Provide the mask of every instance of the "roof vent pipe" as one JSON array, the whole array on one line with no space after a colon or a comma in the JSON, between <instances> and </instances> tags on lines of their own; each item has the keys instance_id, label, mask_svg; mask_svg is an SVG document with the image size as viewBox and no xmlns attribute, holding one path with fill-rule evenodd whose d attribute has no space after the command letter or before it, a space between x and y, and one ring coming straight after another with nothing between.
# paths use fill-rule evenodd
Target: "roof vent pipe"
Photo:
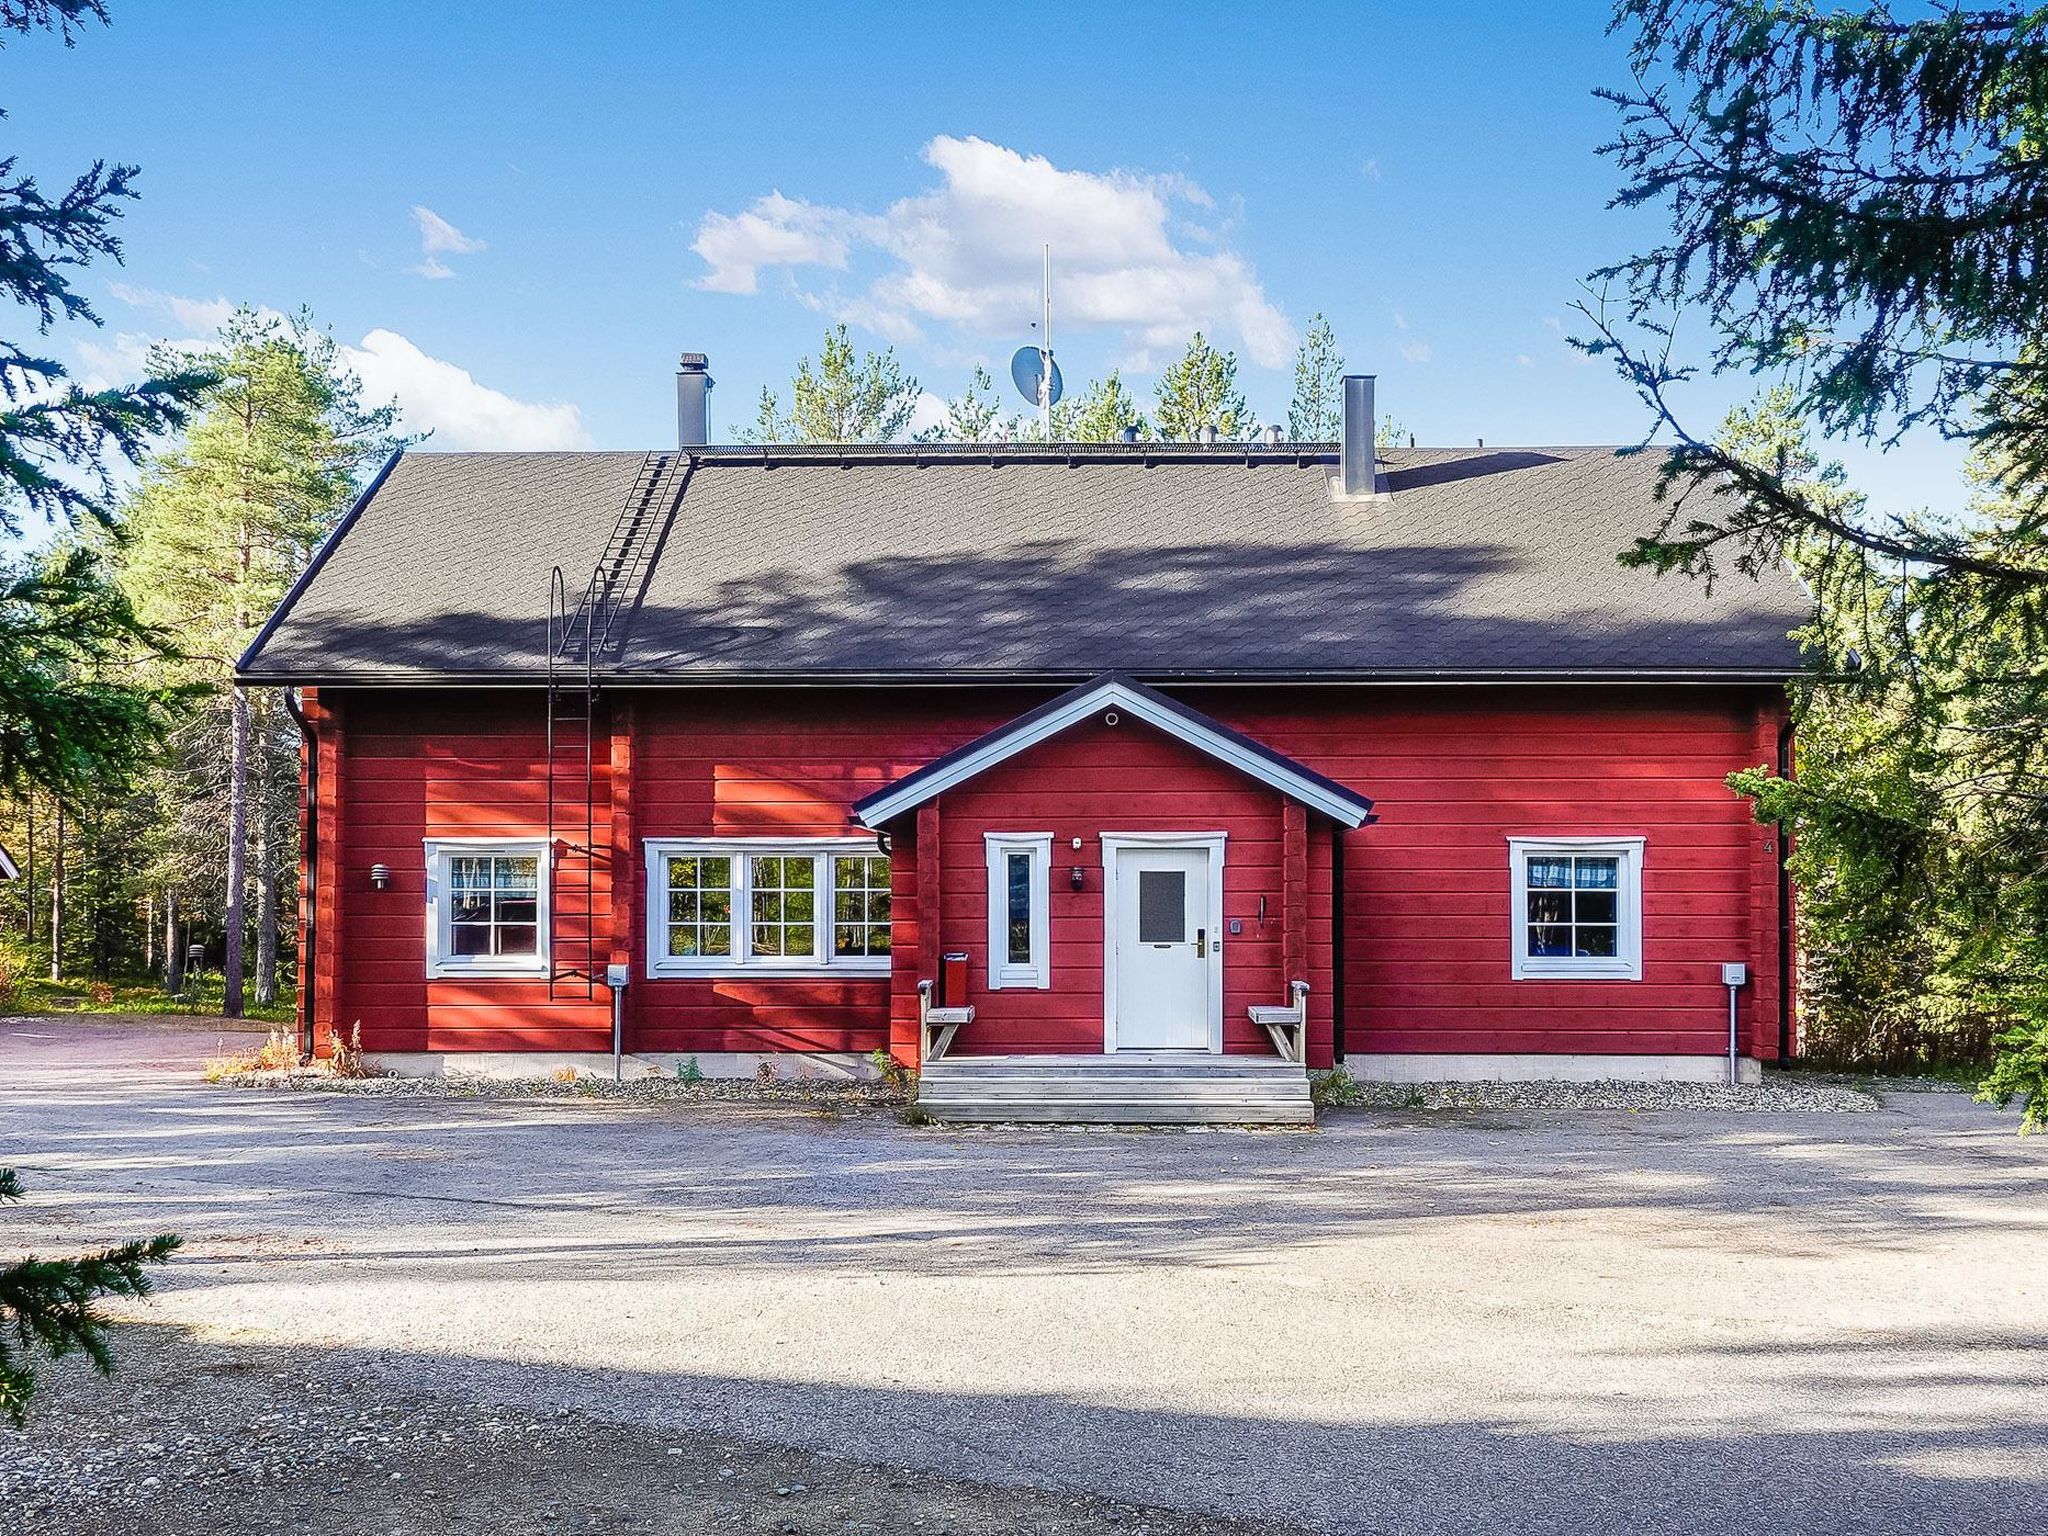
<instances>
[{"instance_id":1,"label":"roof vent pipe","mask_svg":"<svg viewBox=\"0 0 2048 1536\"><path fill-rule=\"evenodd\" d=\"M1265 440L1269 445L1277 446L1283 442L1283 428L1275 423L1265 429Z\"/></svg>"},{"instance_id":2,"label":"roof vent pipe","mask_svg":"<svg viewBox=\"0 0 2048 1536\"><path fill-rule=\"evenodd\" d=\"M1341 457L1341 492L1347 496L1371 496L1376 492L1378 476L1375 436L1375 375L1346 375L1343 379L1343 403Z\"/></svg>"},{"instance_id":3,"label":"roof vent pipe","mask_svg":"<svg viewBox=\"0 0 2048 1536\"><path fill-rule=\"evenodd\" d=\"M1215 444L1218 440L1218 428L1213 424L1206 424L1199 429L1199 441L1205 444Z\"/></svg>"},{"instance_id":4,"label":"roof vent pipe","mask_svg":"<svg viewBox=\"0 0 2048 1536\"><path fill-rule=\"evenodd\" d=\"M1132 423L1122 426L1119 430L1119 440L1124 443L1134 444L1139 441L1139 428L1137 424Z\"/></svg>"},{"instance_id":5,"label":"roof vent pipe","mask_svg":"<svg viewBox=\"0 0 2048 1536\"><path fill-rule=\"evenodd\" d=\"M684 448L708 445L708 395L714 384L708 372L708 359L704 354L682 353L676 377L679 445Z\"/></svg>"}]
</instances>

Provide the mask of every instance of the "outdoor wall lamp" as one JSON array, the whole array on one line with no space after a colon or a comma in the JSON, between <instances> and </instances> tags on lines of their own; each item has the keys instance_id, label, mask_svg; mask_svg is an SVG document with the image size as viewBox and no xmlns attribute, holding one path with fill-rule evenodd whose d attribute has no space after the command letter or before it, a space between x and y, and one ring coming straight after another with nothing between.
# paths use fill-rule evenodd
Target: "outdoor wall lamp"
<instances>
[{"instance_id":1,"label":"outdoor wall lamp","mask_svg":"<svg viewBox=\"0 0 2048 1536\"><path fill-rule=\"evenodd\" d=\"M1075 891L1080 891L1084 889L1085 876L1083 866L1075 865L1070 868L1070 886Z\"/></svg>"},{"instance_id":2,"label":"outdoor wall lamp","mask_svg":"<svg viewBox=\"0 0 2048 1536\"><path fill-rule=\"evenodd\" d=\"M375 863L370 867L369 874L371 884L377 891L383 891L388 887L391 877L391 872L388 866L382 863Z\"/></svg>"}]
</instances>

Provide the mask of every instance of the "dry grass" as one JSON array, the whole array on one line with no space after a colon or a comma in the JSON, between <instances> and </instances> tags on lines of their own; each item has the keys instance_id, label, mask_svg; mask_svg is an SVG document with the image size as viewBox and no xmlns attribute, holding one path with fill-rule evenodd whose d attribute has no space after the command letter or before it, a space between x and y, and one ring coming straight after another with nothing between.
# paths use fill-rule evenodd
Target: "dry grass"
<instances>
[{"instance_id":1,"label":"dry grass","mask_svg":"<svg viewBox=\"0 0 2048 1536\"><path fill-rule=\"evenodd\" d=\"M335 1076L345 1078L368 1078L380 1075L366 1065L361 1038L360 1020L353 1024L349 1037L345 1041L338 1035L333 1039L329 1068Z\"/></svg>"}]
</instances>

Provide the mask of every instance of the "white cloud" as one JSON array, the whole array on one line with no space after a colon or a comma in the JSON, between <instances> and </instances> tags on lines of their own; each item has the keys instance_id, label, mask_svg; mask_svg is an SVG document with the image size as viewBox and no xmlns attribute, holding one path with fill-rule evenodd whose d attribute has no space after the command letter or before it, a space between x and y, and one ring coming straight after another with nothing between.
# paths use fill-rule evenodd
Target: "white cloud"
<instances>
[{"instance_id":1,"label":"white cloud","mask_svg":"<svg viewBox=\"0 0 2048 1536\"><path fill-rule=\"evenodd\" d=\"M403 431L432 433L433 447L456 449L569 449L589 447L591 439L575 404L524 401L483 384L460 366L429 355L401 334L380 327L369 332L357 346L341 346L342 361L362 378L366 400L376 403L397 399ZM150 334L120 331L76 342L79 381L89 388L103 388L143 377L149 349L160 340ZM109 288L122 303L188 323L217 325L234 307L226 303L116 285ZM159 343L178 351L198 351L214 344L211 336L172 336ZM259 316L284 319L276 310L258 307Z\"/></svg>"},{"instance_id":2,"label":"white cloud","mask_svg":"<svg viewBox=\"0 0 2048 1536\"><path fill-rule=\"evenodd\" d=\"M1515 355L1517 364L1524 368L1529 368L1534 366L1534 361L1527 353L1519 353Z\"/></svg>"},{"instance_id":3,"label":"white cloud","mask_svg":"<svg viewBox=\"0 0 2048 1536\"><path fill-rule=\"evenodd\" d=\"M486 249L485 243L467 236L439 214L423 205L414 205L410 210L420 232L422 261L409 270L420 276L435 279L453 278L457 273L439 257L472 254Z\"/></svg>"},{"instance_id":4,"label":"white cloud","mask_svg":"<svg viewBox=\"0 0 2048 1536\"><path fill-rule=\"evenodd\" d=\"M922 391L914 405L908 429L911 435L944 426L948 416L948 403L944 398L930 391Z\"/></svg>"},{"instance_id":5,"label":"white cloud","mask_svg":"<svg viewBox=\"0 0 2048 1536\"><path fill-rule=\"evenodd\" d=\"M759 272L763 266L816 266L842 270L847 266L850 244L857 235L873 236L877 223L840 210L785 197L777 190L757 200L750 209L733 216L710 211L701 219L692 249L713 269L696 284L707 291L743 294L757 293Z\"/></svg>"},{"instance_id":6,"label":"white cloud","mask_svg":"<svg viewBox=\"0 0 2048 1536\"><path fill-rule=\"evenodd\" d=\"M200 299L135 286L117 281L108 283L108 291L119 302L139 310L167 315L180 325L192 331L210 333L219 331L235 313L236 305L225 297Z\"/></svg>"},{"instance_id":7,"label":"white cloud","mask_svg":"<svg viewBox=\"0 0 2048 1536\"><path fill-rule=\"evenodd\" d=\"M1055 341L1065 328L1119 332L1127 349L1176 346L1198 328L1238 341L1254 363L1274 368L1288 362L1295 340L1294 328L1265 295L1250 262L1227 248L1209 248L1217 232L1192 226L1190 215L1214 207L1208 194L1183 176L1074 171L981 139L941 136L924 145L923 157L941 179L931 190L899 200L878 215L769 193L738 214L705 213L692 247L709 268L696 285L711 292L757 293L764 268L850 270L856 257L880 263L880 271L848 295L802 294L807 301L896 341L919 340L928 325L980 335L1021 336L1039 311L1042 245L1052 245Z\"/></svg>"},{"instance_id":8,"label":"white cloud","mask_svg":"<svg viewBox=\"0 0 2048 1536\"><path fill-rule=\"evenodd\" d=\"M1433 349L1429 344L1420 341L1404 342L1399 349L1402 357L1407 361L1414 364L1426 364L1433 359Z\"/></svg>"},{"instance_id":9,"label":"white cloud","mask_svg":"<svg viewBox=\"0 0 2048 1536\"><path fill-rule=\"evenodd\" d=\"M1380 161L1377 157L1368 159L1360 165L1360 173L1363 178L1372 182L1379 182L1382 178L1382 170Z\"/></svg>"},{"instance_id":10,"label":"white cloud","mask_svg":"<svg viewBox=\"0 0 2048 1536\"><path fill-rule=\"evenodd\" d=\"M567 449L588 447L591 441L575 404L526 402L482 384L461 367L425 353L405 336L379 327L365 336L360 346L341 348L345 361L361 376L368 401L398 399L404 431L433 431L433 446L454 449Z\"/></svg>"}]
</instances>

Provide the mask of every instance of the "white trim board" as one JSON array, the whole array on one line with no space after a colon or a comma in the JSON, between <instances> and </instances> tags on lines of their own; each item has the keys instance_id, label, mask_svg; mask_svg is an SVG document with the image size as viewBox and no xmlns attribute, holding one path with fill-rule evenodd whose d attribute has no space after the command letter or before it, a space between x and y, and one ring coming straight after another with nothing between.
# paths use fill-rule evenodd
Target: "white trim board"
<instances>
[{"instance_id":1,"label":"white trim board","mask_svg":"<svg viewBox=\"0 0 2048 1536\"><path fill-rule=\"evenodd\" d=\"M544 834L423 837L425 945L426 979L545 980L552 975L553 849ZM449 952L447 941L451 920L444 883L446 860L453 855L490 853L516 856L529 851L537 860L536 927L536 953L531 956L458 957Z\"/></svg>"},{"instance_id":2,"label":"white trim board","mask_svg":"<svg viewBox=\"0 0 2048 1536\"><path fill-rule=\"evenodd\" d=\"M1125 848L1202 849L1208 853L1209 903L1216 934L1209 953L1209 1055L1223 1055L1223 877L1227 832L1170 832L1104 832L1099 837L1103 871L1104 973L1104 1052L1111 1055L1118 1051L1116 1000L1117 950L1116 943L1117 853Z\"/></svg>"},{"instance_id":3,"label":"white trim board","mask_svg":"<svg viewBox=\"0 0 2048 1536\"><path fill-rule=\"evenodd\" d=\"M985 866L988 906L988 985L989 990L1020 989L1048 990L1051 986L1049 877L1051 832L989 832L984 834ZM1014 963L1008 959L1008 910L1007 859L1013 854L1024 854L1030 861L1028 912L1031 936L1031 955L1028 963Z\"/></svg>"},{"instance_id":4,"label":"white trim board","mask_svg":"<svg viewBox=\"0 0 2048 1536\"><path fill-rule=\"evenodd\" d=\"M868 801L857 813L862 824L877 828L926 800L1097 714L1112 710L1126 713L1304 804L1348 828L1362 825L1371 814L1365 801L1289 767L1186 710L1120 680L1110 679L1088 688L1077 689L1063 702L1012 728L1000 728L938 772L913 774L895 789Z\"/></svg>"},{"instance_id":5,"label":"white trim board","mask_svg":"<svg viewBox=\"0 0 2048 1536\"><path fill-rule=\"evenodd\" d=\"M1506 839L1510 869L1510 974L1512 980L1641 981L1643 972L1642 945L1642 886L1646 839L1642 836L1566 835L1550 836L1510 836ZM1617 907L1617 954L1610 958L1566 956L1540 957L1527 954L1528 916L1527 859L1545 853L1613 856L1618 861Z\"/></svg>"},{"instance_id":6,"label":"white trim board","mask_svg":"<svg viewBox=\"0 0 2048 1536\"><path fill-rule=\"evenodd\" d=\"M648 980L708 979L885 978L891 970L891 955L840 958L831 953L833 883L829 878L813 884L814 955L807 957L752 957L748 911L751 894L750 857L779 855L828 860L833 855L881 856L873 837L834 835L713 836L649 837L643 839L643 972ZM734 860L733 907L729 915L733 953L721 956L675 957L668 955L668 882L665 859L692 855Z\"/></svg>"}]
</instances>

